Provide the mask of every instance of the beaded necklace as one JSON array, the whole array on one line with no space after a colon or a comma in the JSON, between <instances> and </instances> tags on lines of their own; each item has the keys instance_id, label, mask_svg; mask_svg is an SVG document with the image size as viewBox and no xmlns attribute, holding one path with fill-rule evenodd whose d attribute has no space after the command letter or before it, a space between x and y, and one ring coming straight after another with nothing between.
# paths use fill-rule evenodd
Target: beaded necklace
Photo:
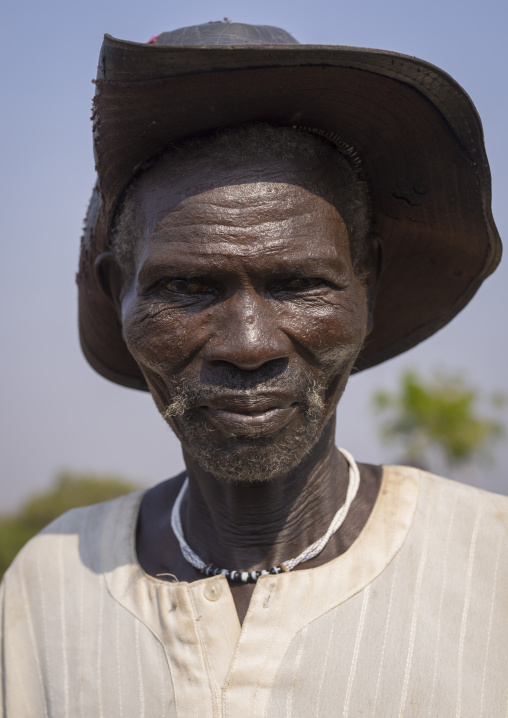
<instances>
[{"instance_id":1,"label":"beaded necklace","mask_svg":"<svg viewBox=\"0 0 508 718\"><path fill-rule=\"evenodd\" d=\"M182 501L188 486L188 477L184 482L172 509L171 524L173 531L179 543L184 558L193 566L207 577L222 574L231 582L244 584L249 583L255 583L261 575L272 574L277 574L290 571L299 564L309 560L320 554L327 544L330 538L342 525L359 488L360 480L360 475L358 467L352 455L344 449L338 448L349 464L349 481L345 503L336 513L325 534L295 558L286 560L279 565L266 570L249 572L218 568L210 564L206 564L188 545L183 535L180 511Z\"/></svg>"}]
</instances>

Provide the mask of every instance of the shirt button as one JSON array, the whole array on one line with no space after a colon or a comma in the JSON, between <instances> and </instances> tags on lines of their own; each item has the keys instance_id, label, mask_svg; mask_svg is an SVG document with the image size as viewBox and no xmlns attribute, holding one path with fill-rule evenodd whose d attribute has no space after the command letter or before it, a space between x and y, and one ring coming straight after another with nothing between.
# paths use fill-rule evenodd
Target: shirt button
<instances>
[{"instance_id":1,"label":"shirt button","mask_svg":"<svg viewBox=\"0 0 508 718\"><path fill-rule=\"evenodd\" d=\"M204 590L204 594L207 599L211 601L215 601L219 599L223 591L223 587L218 581L214 581L206 584Z\"/></svg>"}]
</instances>

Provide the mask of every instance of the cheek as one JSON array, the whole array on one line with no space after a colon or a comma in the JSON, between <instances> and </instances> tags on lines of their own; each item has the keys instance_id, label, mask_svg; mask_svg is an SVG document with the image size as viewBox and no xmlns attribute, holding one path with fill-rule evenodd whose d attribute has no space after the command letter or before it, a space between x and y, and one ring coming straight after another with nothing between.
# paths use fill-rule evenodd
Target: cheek
<instances>
[{"instance_id":1,"label":"cheek","mask_svg":"<svg viewBox=\"0 0 508 718\"><path fill-rule=\"evenodd\" d=\"M157 374L177 373L199 349L206 340L207 321L200 317L187 315L183 318L181 312L156 302L144 301L136 298L131 301L125 301L123 307L123 336L129 350L145 374L153 372Z\"/></svg>"},{"instance_id":2,"label":"cheek","mask_svg":"<svg viewBox=\"0 0 508 718\"><path fill-rule=\"evenodd\" d=\"M327 373L333 373L354 362L363 344L367 331L368 313L365 291L361 288L348 294L342 293L332 301L321 302L310 310L307 306L300 311L294 312L286 326L293 339L308 356L308 360Z\"/></svg>"}]
</instances>

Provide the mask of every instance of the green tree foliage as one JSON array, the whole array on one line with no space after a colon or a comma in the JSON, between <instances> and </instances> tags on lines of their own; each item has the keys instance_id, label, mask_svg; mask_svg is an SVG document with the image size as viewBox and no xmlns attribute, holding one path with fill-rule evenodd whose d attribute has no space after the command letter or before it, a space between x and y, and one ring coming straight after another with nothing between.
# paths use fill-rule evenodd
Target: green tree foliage
<instances>
[{"instance_id":1,"label":"green tree foliage","mask_svg":"<svg viewBox=\"0 0 508 718\"><path fill-rule=\"evenodd\" d=\"M490 458L493 443L505 434L501 422L491 417L481 415L478 407L481 399L479 391L469 386L459 373L435 373L432 379L426 380L413 371L407 371L402 375L399 388L393 393L378 391L374 397L374 404L382 420L380 431L382 439L400 444L409 464L428 465L430 457L437 451L452 469L476 459ZM490 405L496 409L504 404L504 397L497 395L490 398Z\"/></svg>"},{"instance_id":2,"label":"green tree foliage","mask_svg":"<svg viewBox=\"0 0 508 718\"><path fill-rule=\"evenodd\" d=\"M84 506L112 499L136 489L135 485L115 476L102 476L65 472L60 472L49 490L33 497L24 504L17 513L0 517L0 579L19 550L29 539L61 514L73 508Z\"/></svg>"}]
</instances>

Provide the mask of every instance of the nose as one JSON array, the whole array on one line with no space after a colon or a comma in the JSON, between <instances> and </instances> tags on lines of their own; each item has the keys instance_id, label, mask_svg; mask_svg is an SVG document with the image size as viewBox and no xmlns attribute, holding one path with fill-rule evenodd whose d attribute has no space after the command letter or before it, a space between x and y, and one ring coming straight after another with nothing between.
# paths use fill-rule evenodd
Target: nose
<instances>
[{"instance_id":1,"label":"nose","mask_svg":"<svg viewBox=\"0 0 508 718\"><path fill-rule=\"evenodd\" d=\"M205 350L205 360L211 363L226 362L242 370L255 370L268 362L290 358L292 342L280 327L277 312L268 302L255 292L238 292L227 300L214 308L213 313L212 324L215 324L213 334Z\"/></svg>"}]
</instances>

